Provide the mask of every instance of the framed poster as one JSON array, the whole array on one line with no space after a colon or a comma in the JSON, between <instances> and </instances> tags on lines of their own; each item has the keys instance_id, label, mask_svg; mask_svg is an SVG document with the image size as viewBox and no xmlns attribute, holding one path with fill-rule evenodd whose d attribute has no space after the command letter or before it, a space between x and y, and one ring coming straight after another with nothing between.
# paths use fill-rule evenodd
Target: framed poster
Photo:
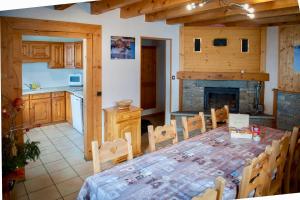
<instances>
[{"instance_id":1,"label":"framed poster","mask_svg":"<svg viewBox=\"0 0 300 200\"><path fill-rule=\"evenodd\" d=\"M135 59L135 38L133 37L112 36L111 36L111 59Z\"/></svg>"}]
</instances>

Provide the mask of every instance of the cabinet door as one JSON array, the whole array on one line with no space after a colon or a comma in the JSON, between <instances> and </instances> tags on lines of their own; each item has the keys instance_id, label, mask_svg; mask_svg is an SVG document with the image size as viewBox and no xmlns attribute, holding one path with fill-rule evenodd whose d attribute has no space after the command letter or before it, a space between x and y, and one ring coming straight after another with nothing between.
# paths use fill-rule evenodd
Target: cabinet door
<instances>
[{"instance_id":1,"label":"cabinet door","mask_svg":"<svg viewBox=\"0 0 300 200\"><path fill-rule=\"evenodd\" d=\"M30 119L31 125L35 125L46 124L51 122L51 99L49 98L45 99L36 99L30 100Z\"/></svg>"},{"instance_id":2,"label":"cabinet door","mask_svg":"<svg viewBox=\"0 0 300 200\"><path fill-rule=\"evenodd\" d=\"M22 42L22 53L23 59L28 59L30 56L30 50L29 43L25 42Z\"/></svg>"},{"instance_id":3,"label":"cabinet door","mask_svg":"<svg viewBox=\"0 0 300 200\"><path fill-rule=\"evenodd\" d=\"M62 97L58 97L52 98L52 121L55 122L64 121L66 119L66 115L65 110L66 109L65 104L65 98L64 96Z\"/></svg>"},{"instance_id":4,"label":"cabinet door","mask_svg":"<svg viewBox=\"0 0 300 200\"><path fill-rule=\"evenodd\" d=\"M141 123L140 119L133 119L131 120L125 121L120 123L119 122L117 126L118 130L118 134L119 138L125 138L125 134L126 132L130 132L131 134L131 138L133 150L133 154L136 155L140 154L141 152L141 133L140 128L141 130L140 123Z\"/></svg>"},{"instance_id":5,"label":"cabinet door","mask_svg":"<svg viewBox=\"0 0 300 200\"><path fill-rule=\"evenodd\" d=\"M62 43L51 43L50 48L51 46L51 55L50 57L49 68L64 68L64 44Z\"/></svg>"},{"instance_id":6,"label":"cabinet door","mask_svg":"<svg viewBox=\"0 0 300 200\"><path fill-rule=\"evenodd\" d=\"M66 119L68 123L72 124L72 116L71 101L71 97L69 92L66 92L66 98L65 96L66 100Z\"/></svg>"},{"instance_id":7,"label":"cabinet door","mask_svg":"<svg viewBox=\"0 0 300 200\"><path fill-rule=\"evenodd\" d=\"M65 68L74 68L75 66L74 53L75 55L74 50L74 43L64 43L64 64Z\"/></svg>"},{"instance_id":8,"label":"cabinet door","mask_svg":"<svg viewBox=\"0 0 300 200\"><path fill-rule=\"evenodd\" d=\"M77 42L74 44L75 52L75 67L78 68L83 68L83 59L82 42Z\"/></svg>"},{"instance_id":9,"label":"cabinet door","mask_svg":"<svg viewBox=\"0 0 300 200\"><path fill-rule=\"evenodd\" d=\"M23 123L24 127L28 127L30 124L30 109L29 100L24 100L23 103L24 101L23 112Z\"/></svg>"},{"instance_id":10,"label":"cabinet door","mask_svg":"<svg viewBox=\"0 0 300 200\"><path fill-rule=\"evenodd\" d=\"M34 59L49 59L50 57L50 45L49 43L39 42L31 42L29 43L30 47L30 57Z\"/></svg>"}]
</instances>

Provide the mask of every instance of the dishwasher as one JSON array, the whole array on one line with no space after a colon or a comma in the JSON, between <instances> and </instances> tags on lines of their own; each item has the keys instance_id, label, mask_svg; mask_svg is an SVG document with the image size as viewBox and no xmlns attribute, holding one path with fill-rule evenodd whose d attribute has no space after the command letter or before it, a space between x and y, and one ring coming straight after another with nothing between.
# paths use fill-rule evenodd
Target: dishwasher
<instances>
[{"instance_id":1,"label":"dishwasher","mask_svg":"<svg viewBox=\"0 0 300 200\"><path fill-rule=\"evenodd\" d=\"M75 128L79 133L83 134L83 99L74 95L71 95L71 100L72 114L72 118L73 128Z\"/></svg>"}]
</instances>

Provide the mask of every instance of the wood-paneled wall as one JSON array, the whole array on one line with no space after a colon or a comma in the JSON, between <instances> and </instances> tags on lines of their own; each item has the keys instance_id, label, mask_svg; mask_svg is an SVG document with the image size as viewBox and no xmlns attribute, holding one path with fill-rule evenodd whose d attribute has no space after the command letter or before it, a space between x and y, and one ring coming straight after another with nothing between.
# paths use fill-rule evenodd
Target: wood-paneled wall
<instances>
[{"instance_id":1,"label":"wood-paneled wall","mask_svg":"<svg viewBox=\"0 0 300 200\"><path fill-rule=\"evenodd\" d=\"M279 36L279 66L278 75L279 73L278 82L278 87L280 90L296 92L300 92L300 72L298 72L294 71L294 46L296 45L300 45L300 25L292 25L288 26L281 26L279 30L280 31Z\"/></svg>"},{"instance_id":2,"label":"wood-paneled wall","mask_svg":"<svg viewBox=\"0 0 300 200\"><path fill-rule=\"evenodd\" d=\"M265 66L265 29L256 27L182 27L180 31L180 70L183 71L212 72L241 72L242 69L246 72L264 72ZM217 47L213 46L213 40L217 38L227 38L227 46L221 47ZM241 39L245 39L244 38L249 40L249 52L245 53L241 53ZM201 52L194 52L194 38L201 38L201 45L202 49Z\"/></svg>"}]
</instances>

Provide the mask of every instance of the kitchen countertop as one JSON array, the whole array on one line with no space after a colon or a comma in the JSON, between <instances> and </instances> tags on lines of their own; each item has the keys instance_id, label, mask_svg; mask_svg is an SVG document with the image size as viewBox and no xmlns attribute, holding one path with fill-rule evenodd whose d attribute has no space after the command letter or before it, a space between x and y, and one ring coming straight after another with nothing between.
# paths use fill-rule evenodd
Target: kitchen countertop
<instances>
[{"instance_id":1,"label":"kitchen countertop","mask_svg":"<svg viewBox=\"0 0 300 200\"><path fill-rule=\"evenodd\" d=\"M23 89L22 93L23 95L36 94L42 93L57 92L62 92L64 91L69 92L81 98L83 98L83 87L77 87L64 86L60 87L54 87L42 88L34 90L27 89Z\"/></svg>"}]
</instances>

